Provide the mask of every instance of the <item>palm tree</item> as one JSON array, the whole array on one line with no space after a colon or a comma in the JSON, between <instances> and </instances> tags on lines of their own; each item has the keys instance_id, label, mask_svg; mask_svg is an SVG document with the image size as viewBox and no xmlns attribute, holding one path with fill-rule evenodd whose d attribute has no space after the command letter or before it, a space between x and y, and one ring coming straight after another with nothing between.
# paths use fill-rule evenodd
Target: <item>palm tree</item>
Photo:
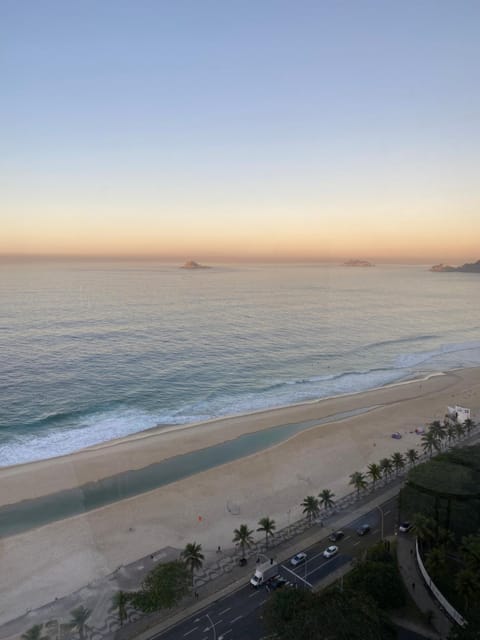
<instances>
[{"instance_id":1,"label":"palm tree","mask_svg":"<svg viewBox=\"0 0 480 640\"><path fill-rule=\"evenodd\" d=\"M311 522L312 521L319 516L320 510L319 501L316 497L312 496L307 496L300 505L303 507L303 512Z\"/></svg>"},{"instance_id":2,"label":"palm tree","mask_svg":"<svg viewBox=\"0 0 480 640\"><path fill-rule=\"evenodd\" d=\"M446 434L445 430L445 426L435 419L429 426L428 432L434 433L434 438L437 443L436 449L440 451L442 448L442 442L445 438Z\"/></svg>"},{"instance_id":3,"label":"palm tree","mask_svg":"<svg viewBox=\"0 0 480 640\"><path fill-rule=\"evenodd\" d=\"M438 451L440 447L437 436L436 436L434 431L429 430L423 435L421 439L422 447L425 453L428 453L430 458L431 458L433 454L433 449Z\"/></svg>"},{"instance_id":4,"label":"palm tree","mask_svg":"<svg viewBox=\"0 0 480 640\"><path fill-rule=\"evenodd\" d=\"M412 448L406 451L406 457L408 461L412 467L418 459L419 457L417 451Z\"/></svg>"},{"instance_id":5,"label":"palm tree","mask_svg":"<svg viewBox=\"0 0 480 640\"><path fill-rule=\"evenodd\" d=\"M238 528L234 530L234 535L233 542L239 544L242 550L242 558L245 558L245 547L251 547L254 541L252 535L254 530L250 530L246 524L241 524Z\"/></svg>"},{"instance_id":6,"label":"palm tree","mask_svg":"<svg viewBox=\"0 0 480 640\"><path fill-rule=\"evenodd\" d=\"M88 609L86 609L83 605L75 609L70 612L71 618L70 627L77 630L80 638L80 640L84 640L85 637L86 621L92 612Z\"/></svg>"},{"instance_id":7,"label":"palm tree","mask_svg":"<svg viewBox=\"0 0 480 640\"><path fill-rule=\"evenodd\" d=\"M353 485L357 493L357 500L361 490L366 489L367 483L365 476L366 475L361 472L356 471L350 475L350 480L349 484Z\"/></svg>"},{"instance_id":8,"label":"palm tree","mask_svg":"<svg viewBox=\"0 0 480 640\"><path fill-rule=\"evenodd\" d=\"M455 588L462 597L464 601L466 611L470 608L471 603L476 601L480 592L480 580L477 573L468 567L458 572L455 581Z\"/></svg>"},{"instance_id":9,"label":"palm tree","mask_svg":"<svg viewBox=\"0 0 480 640\"><path fill-rule=\"evenodd\" d=\"M326 510L334 506L335 502L333 498L335 494L329 489L325 489L320 492L318 496L320 504Z\"/></svg>"},{"instance_id":10,"label":"palm tree","mask_svg":"<svg viewBox=\"0 0 480 640\"><path fill-rule=\"evenodd\" d=\"M202 545L195 542L187 544L181 554L182 559L184 560L185 564L192 573L192 584L193 580L195 571L201 569L203 565L204 556L202 553Z\"/></svg>"},{"instance_id":11,"label":"palm tree","mask_svg":"<svg viewBox=\"0 0 480 640\"><path fill-rule=\"evenodd\" d=\"M456 438L460 440L461 439L465 436L465 430L466 432L465 424L459 423L461 422L457 422L454 424L454 428L456 433Z\"/></svg>"},{"instance_id":12,"label":"palm tree","mask_svg":"<svg viewBox=\"0 0 480 640\"><path fill-rule=\"evenodd\" d=\"M274 531L276 527L275 520L268 517L262 517L258 522L259 527L257 528L257 532L265 532L265 543L267 549L268 547L268 536L274 536Z\"/></svg>"},{"instance_id":13,"label":"palm tree","mask_svg":"<svg viewBox=\"0 0 480 640\"><path fill-rule=\"evenodd\" d=\"M417 536L420 541L424 541L433 539L435 535L436 525L435 521L431 518L424 515L420 513L415 513L412 519L412 530Z\"/></svg>"},{"instance_id":14,"label":"palm tree","mask_svg":"<svg viewBox=\"0 0 480 640\"><path fill-rule=\"evenodd\" d=\"M374 463L372 463L368 466L367 475L371 477L373 491L375 489L375 485L377 481L381 478L382 472L381 468L378 464Z\"/></svg>"},{"instance_id":15,"label":"palm tree","mask_svg":"<svg viewBox=\"0 0 480 640\"><path fill-rule=\"evenodd\" d=\"M113 595L112 600L112 610L117 611L121 627L122 626L127 617L127 611L126 606L130 599L130 595L123 591L119 590Z\"/></svg>"},{"instance_id":16,"label":"palm tree","mask_svg":"<svg viewBox=\"0 0 480 640\"><path fill-rule=\"evenodd\" d=\"M474 424L476 423L469 418L468 419L467 418L463 424L463 428L464 427L466 431L468 436L470 436L471 431L475 428L476 424Z\"/></svg>"},{"instance_id":17,"label":"palm tree","mask_svg":"<svg viewBox=\"0 0 480 640\"><path fill-rule=\"evenodd\" d=\"M382 460L381 458L379 465L382 471L382 475L385 477L389 478L393 471L393 464L390 458L384 458Z\"/></svg>"},{"instance_id":18,"label":"palm tree","mask_svg":"<svg viewBox=\"0 0 480 640\"><path fill-rule=\"evenodd\" d=\"M429 574L435 579L440 577L445 570L446 564L446 551L444 546L436 546L429 551L426 556L425 565Z\"/></svg>"},{"instance_id":19,"label":"palm tree","mask_svg":"<svg viewBox=\"0 0 480 640\"><path fill-rule=\"evenodd\" d=\"M38 624L33 626L21 636L22 640L47 640L47 637L41 635L42 627L44 625Z\"/></svg>"},{"instance_id":20,"label":"palm tree","mask_svg":"<svg viewBox=\"0 0 480 640\"><path fill-rule=\"evenodd\" d=\"M452 441L454 441L457 437L457 424L459 423L452 423L454 424L449 423L446 428L446 436L448 445L450 448Z\"/></svg>"},{"instance_id":21,"label":"palm tree","mask_svg":"<svg viewBox=\"0 0 480 640\"><path fill-rule=\"evenodd\" d=\"M391 459L393 465L395 469L396 475L398 476L399 471L403 469L405 466L405 462L404 458L402 454L398 452L394 452L396 453L392 454Z\"/></svg>"}]
</instances>

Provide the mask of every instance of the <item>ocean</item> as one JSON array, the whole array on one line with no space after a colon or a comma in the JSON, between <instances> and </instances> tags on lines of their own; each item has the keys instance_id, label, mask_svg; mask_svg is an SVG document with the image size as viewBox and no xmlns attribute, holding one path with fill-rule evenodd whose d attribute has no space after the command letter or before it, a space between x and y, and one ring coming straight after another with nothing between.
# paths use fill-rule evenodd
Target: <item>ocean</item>
<instances>
[{"instance_id":1,"label":"ocean","mask_svg":"<svg viewBox=\"0 0 480 640\"><path fill-rule=\"evenodd\" d=\"M136 262L57 262L5 262L0 264L0 467L61 455L156 426L199 422L220 416L238 414L370 389L428 374L463 367L480 366L480 278L477 274L431 273L425 265L380 265L369 269L331 265L213 265L211 269L183 270L176 264Z\"/></svg>"}]
</instances>

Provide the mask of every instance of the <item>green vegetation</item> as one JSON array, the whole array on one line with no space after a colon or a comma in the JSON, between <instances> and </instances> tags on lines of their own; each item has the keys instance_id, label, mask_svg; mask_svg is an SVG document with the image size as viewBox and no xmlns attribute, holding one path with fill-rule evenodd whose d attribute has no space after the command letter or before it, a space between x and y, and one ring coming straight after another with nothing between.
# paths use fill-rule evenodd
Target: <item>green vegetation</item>
<instances>
[{"instance_id":1,"label":"green vegetation","mask_svg":"<svg viewBox=\"0 0 480 640\"><path fill-rule=\"evenodd\" d=\"M307 496L300 505L303 507L303 512L311 522L320 515L320 505L319 501L316 497L312 496Z\"/></svg>"},{"instance_id":2,"label":"green vegetation","mask_svg":"<svg viewBox=\"0 0 480 640\"><path fill-rule=\"evenodd\" d=\"M323 489L318 496L319 500L319 504L326 510L334 506L335 503L334 498L335 494L331 490L327 489Z\"/></svg>"},{"instance_id":3,"label":"green vegetation","mask_svg":"<svg viewBox=\"0 0 480 640\"><path fill-rule=\"evenodd\" d=\"M123 623L127 618L127 611L126 607L128 603L131 598L131 594L125 592L120 590L121 591L116 592L112 598L112 610L117 612L121 627Z\"/></svg>"},{"instance_id":4,"label":"green vegetation","mask_svg":"<svg viewBox=\"0 0 480 640\"><path fill-rule=\"evenodd\" d=\"M234 537L232 541L239 544L242 550L242 558L245 558L245 549L251 547L254 541L252 535L254 530L250 530L246 524L241 524L238 528L234 530Z\"/></svg>"},{"instance_id":5,"label":"green vegetation","mask_svg":"<svg viewBox=\"0 0 480 640\"><path fill-rule=\"evenodd\" d=\"M47 640L47 636L42 636L41 634L43 625L38 624L33 626L26 632L21 636L22 640Z\"/></svg>"},{"instance_id":6,"label":"green vegetation","mask_svg":"<svg viewBox=\"0 0 480 640\"><path fill-rule=\"evenodd\" d=\"M91 612L88 608L87 610L83 605L75 609L70 612L71 618L70 627L78 632L80 640L84 640L85 636L85 632L87 628L86 620L90 617Z\"/></svg>"},{"instance_id":7,"label":"green vegetation","mask_svg":"<svg viewBox=\"0 0 480 640\"><path fill-rule=\"evenodd\" d=\"M285 589L276 593L268 602L265 608L264 618L267 632L279 640L390 640L395 638L395 634L386 619L373 600L366 595L346 590L329 589L319 594L313 594L304 590Z\"/></svg>"},{"instance_id":8,"label":"green vegetation","mask_svg":"<svg viewBox=\"0 0 480 640\"><path fill-rule=\"evenodd\" d=\"M400 504L405 517L412 519L413 529L419 539L422 556L426 568L434 582L455 608L468 619L472 612L480 608L480 445L441 453L409 472L406 485L400 495ZM432 423L429 433L438 437L437 450L442 448L442 438L447 441L455 436L457 431L439 423Z\"/></svg>"},{"instance_id":9,"label":"green vegetation","mask_svg":"<svg viewBox=\"0 0 480 640\"><path fill-rule=\"evenodd\" d=\"M268 537L271 536L273 537L276 526L275 521L268 517L264 517L259 520L258 525L257 532L265 532L265 544L268 549Z\"/></svg>"},{"instance_id":10,"label":"green vegetation","mask_svg":"<svg viewBox=\"0 0 480 640\"><path fill-rule=\"evenodd\" d=\"M334 586L318 594L313 594L307 591L288 589L275 593L266 605L265 616L267 631L280 640L347 640L385 640L396 637L387 615L386 611L403 605L407 599L394 557L385 547L382 542L368 551L365 561L361 562L345 577L342 587Z\"/></svg>"},{"instance_id":11,"label":"green vegetation","mask_svg":"<svg viewBox=\"0 0 480 640\"><path fill-rule=\"evenodd\" d=\"M406 601L405 589L394 557L385 548L384 543L380 543L369 550L366 560L356 565L354 569L347 574L344 581L345 587L355 592L361 592L371 597L380 608L385 610L403 606Z\"/></svg>"},{"instance_id":12,"label":"green vegetation","mask_svg":"<svg viewBox=\"0 0 480 640\"><path fill-rule=\"evenodd\" d=\"M204 556L202 553L202 545L195 542L186 544L184 549L181 553L181 557L190 571L192 576L192 584L195 571L201 569L203 565Z\"/></svg>"},{"instance_id":13,"label":"green vegetation","mask_svg":"<svg viewBox=\"0 0 480 640\"><path fill-rule=\"evenodd\" d=\"M191 572L185 563L181 560L177 560L172 562L161 564L148 573L142 585L141 590L133 594L131 601L134 607L144 612L153 612L165 608L170 608L177 604L184 596L188 594L191 581Z\"/></svg>"},{"instance_id":14,"label":"green vegetation","mask_svg":"<svg viewBox=\"0 0 480 640\"><path fill-rule=\"evenodd\" d=\"M365 476L366 475L362 473L357 471L350 475L350 479L349 484L353 485L354 488L357 492L357 498L358 498L360 491L367 487L367 481Z\"/></svg>"}]
</instances>

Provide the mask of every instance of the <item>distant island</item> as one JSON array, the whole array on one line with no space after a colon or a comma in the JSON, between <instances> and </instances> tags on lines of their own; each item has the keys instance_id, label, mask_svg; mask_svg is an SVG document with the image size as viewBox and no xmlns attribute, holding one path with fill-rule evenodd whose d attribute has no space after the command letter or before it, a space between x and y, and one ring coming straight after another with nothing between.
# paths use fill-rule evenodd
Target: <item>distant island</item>
<instances>
[{"instance_id":1,"label":"distant island","mask_svg":"<svg viewBox=\"0 0 480 640\"><path fill-rule=\"evenodd\" d=\"M364 260L353 259L355 260L349 260L345 262L344 262L342 266L353 267L371 267L376 266L368 261Z\"/></svg>"},{"instance_id":2,"label":"distant island","mask_svg":"<svg viewBox=\"0 0 480 640\"><path fill-rule=\"evenodd\" d=\"M436 272L453 272L476 273L480 273L480 259L476 263L466 263L462 266L456 267L449 265L441 264L433 265L429 271Z\"/></svg>"},{"instance_id":3,"label":"distant island","mask_svg":"<svg viewBox=\"0 0 480 640\"><path fill-rule=\"evenodd\" d=\"M206 265L202 265L192 260L189 260L183 265L179 268L192 270L201 269L206 269L210 268L210 267Z\"/></svg>"}]
</instances>

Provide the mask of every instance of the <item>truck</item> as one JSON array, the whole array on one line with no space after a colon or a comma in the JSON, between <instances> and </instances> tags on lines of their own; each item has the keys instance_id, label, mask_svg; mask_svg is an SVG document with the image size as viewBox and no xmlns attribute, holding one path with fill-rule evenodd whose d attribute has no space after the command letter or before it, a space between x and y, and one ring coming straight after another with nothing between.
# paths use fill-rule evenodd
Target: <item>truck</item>
<instances>
[{"instance_id":1,"label":"truck","mask_svg":"<svg viewBox=\"0 0 480 640\"><path fill-rule=\"evenodd\" d=\"M276 575L278 566L276 562L268 561L258 565L253 576L252 576L250 580L250 584L256 588L264 584L270 578Z\"/></svg>"}]
</instances>

